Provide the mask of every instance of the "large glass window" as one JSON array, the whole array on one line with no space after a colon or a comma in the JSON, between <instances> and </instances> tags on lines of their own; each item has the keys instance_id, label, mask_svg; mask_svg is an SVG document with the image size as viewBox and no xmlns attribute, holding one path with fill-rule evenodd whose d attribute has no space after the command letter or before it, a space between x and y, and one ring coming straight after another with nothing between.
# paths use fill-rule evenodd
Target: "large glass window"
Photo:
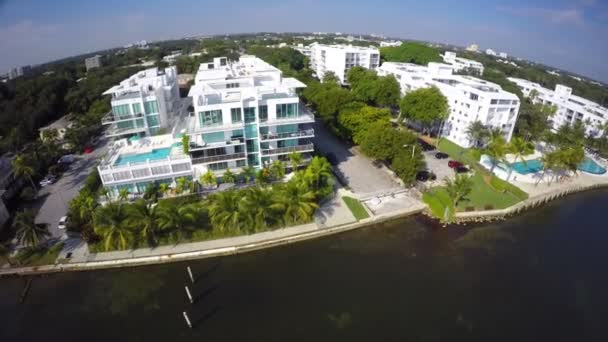
<instances>
[{"instance_id":1,"label":"large glass window","mask_svg":"<svg viewBox=\"0 0 608 342\"><path fill-rule=\"evenodd\" d=\"M228 168L228 163L226 162L222 162L218 163L210 164L208 166L208 169L215 171L222 170L224 170Z\"/></svg>"},{"instance_id":2,"label":"large glass window","mask_svg":"<svg viewBox=\"0 0 608 342\"><path fill-rule=\"evenodd\" d=\"M291 125L283 125L277 126L277 133L281 134L282 133L290 133L297 132L298 130L298 126L297 124L293 124Z\"/></svg>"},{"instance_id":3,"label":"large glass window","mask_svg":"<svg viewBox=\"0 0 608 342\"><path fill-rule=\"evenodd\" d=\"M253 140L246 140L246 148L248 153L252 153L260 151L258 149L258 147L257 140L255 139Z\"/></svg>"},{"instance_id":4,"label":"large glass window","mask_svg":"<svg viewBox=\"0 0 608 342\"><path fill-rule=\"evenodd\" d=\"M298 116L298 104L296 103L292 103L290 104L277 104L276 107L276 113L277 119L294 118Z\"/></svg>"},{"instance_id":5,"label":"large glass window","mask_svg":"<svg viewBox=\"0 0 608 342\"><path fill-rule=\"evenodd\" d=\"M247 139L256 138L258 135L257 129L257 125L245 125L245 131L244 129L245 135L245 136Z\"/></svg>"},{"instance_id":6,"label":"large glass window","mask_svg":"<svg viewBox=\"0 0 608 342\"><path fill-rule=\"evenodd\" d=\"M202 134L202 139L207 143L212 143L221 142L225 140L224 132L215 132L213 133L208 133Z\"/></svg>"},{"instance_id":7,"label":"large glass window","mask_svg":"<svg viewBox=\"0 0 608 342\"><path fill-rule=\"evenodd\" d=\"M145 114L159 113L158 112L158 105L157 101L146 101L148 102L144 102L144 106Z\"/></svg>"},{"instance_id":8,"label":"large glass window","mask_svg":"<svg viewBox=\"0 0 608 342\"><path fill-rule=\"evenodd\" d=\"M259 118L261 122L263 122L267 121L268 117L268 106L266 105L262 105L258 107L259 114Z\"/></svg>"},{"instance_id":9,"label":"large glass window","mask_svg":"<svg viewBox=\"0 0 608 342\"><path fill-rule=\"evenodd\" d=\"M160 126L159 115L149 115L151 116L146 116L146 119L149 127L155 127Z\"/></svg>"},{"instance_id":10,"label":"large glass window","mask_svg":"<svg viewBox=\"0 0 608 342\"><path fill-rule=\"evenodd\" d=\"M232 123L237 123L242 122L242 117L241 108L232 108L231 111L231 115Z\"/></svg>"},{"instance_id":11,"label":"large glass window","mask_svg":"<svg viewBox=\"0 0 608 342\"><path fill-rule=\"evenodd\" d=\"M243 130L241 129L237 130L233 130L232 133L231 137L234 138L242 138L243 136Z\"/></svg>"},{"instance_id":12,"label":"large glass window","mask_svg":"<svg viewBox=\"0 0 608 342\"><path fill-rule=\"evenodd\" d=\"M128 104L115 106L114 105L113 110L114 115L120 118L121 117L123 117L131 115L130 106Z\"/></svg>"},{"instance_id":13,"label":"large glass window","mask_svg":"<svg viewBox=\"0 0 608 342\"><path fill-rule=\"evenodd\" d=\"M248 123L255 122L255 107L246 107L248 108L244 108L245 123Z\"/></svg>"},{"instance_id":14,"label":"large glass window","mask_svg":"<svg viewBox=\"0 0 608 342\"><path fill-rule=\"evenodd\" d=\"M209 111L199 112L199 122L201 126L215 126L220 125L223 123L222 116L222 111L220 110L211 110L213 111Z\"/></svg>"},{"instance_id":15,"label":"large glass window","mask_svg":"<svg viewBox=\"0 0 608 342\"><path fill-rule=\"evenodd\" d=\"M143 113L141 108L141 104L139 103L134 103L133 105L132 103L133 114L136 114Z\"/></svg>"}]
</instances>

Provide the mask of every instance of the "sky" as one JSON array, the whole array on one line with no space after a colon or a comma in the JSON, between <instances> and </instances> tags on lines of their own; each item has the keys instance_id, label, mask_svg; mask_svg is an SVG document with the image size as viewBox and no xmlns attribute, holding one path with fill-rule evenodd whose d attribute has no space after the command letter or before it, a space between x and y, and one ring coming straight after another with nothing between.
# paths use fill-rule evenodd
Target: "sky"
<instances>
[{"instance_id":1,"label":"sky","mask_svg":"<svg viewBox=\"0 0 608 342\"><path fill-rule=\"evenodd\" d=\"M488 48L581 74L608 83L608 0L476 0L472 1L404 0L363 1L359 0L232 0L228 1L186 0L149 0L143 1L113 0L0 0L0 73L18 65L37 64L65 57L123 45L144 39L151 41L202 35L267 31L278 32L328 32L373 33L410 39L448 43L463 46L476 43L484 50Z\"/></svg>"}]
</instances>

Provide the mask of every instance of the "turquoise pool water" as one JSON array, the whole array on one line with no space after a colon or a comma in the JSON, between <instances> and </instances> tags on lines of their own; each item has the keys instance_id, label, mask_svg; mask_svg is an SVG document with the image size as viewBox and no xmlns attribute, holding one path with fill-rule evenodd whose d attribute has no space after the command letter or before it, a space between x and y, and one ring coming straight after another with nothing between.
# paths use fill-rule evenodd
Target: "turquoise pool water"
<instances>
[{"instance_id":1,"label":"turquoise pool water","mask_svg":"<svg viewBox=\"0 0 608 342\"><path fill-rule=\"evenodd\" d=\"M170 154L171 148L172 147L166 148L155 149L148 153L138 154L125 155L121 155L116 159L115 165L121 165L129 163L133 163L144 162L147 160L154 160L165 159Z\"/></svg>"},{"instance_id":2,"label":"turquoise pool water","mask_svg":"<svg viewBox=\"0 0 608 342\"><path fill-rule=\"evenodd\" d=\"M529 160L525 162L516 162L509 165L517 172L523 175L539 172L543 170L543 165L541 161L537 159ZM585 172L598 175L606 173L606 169L597 164L596 162L591 159L587 158L578 166L578 170Z\"/></svg>"}]
</instances>

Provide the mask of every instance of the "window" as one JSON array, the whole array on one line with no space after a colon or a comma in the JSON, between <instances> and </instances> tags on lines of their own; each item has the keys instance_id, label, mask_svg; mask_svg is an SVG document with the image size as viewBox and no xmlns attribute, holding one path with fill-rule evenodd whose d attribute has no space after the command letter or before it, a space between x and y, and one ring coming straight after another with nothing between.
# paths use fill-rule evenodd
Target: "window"
<instances>
[{"instance_id":1,"label":"window","mask_svg":"<svg viewBox=\"0 0 608 342\"><path fill-rule=\"evenodd\" d=\"M234 138L242 138L243 136L243 130L239 129L240 130L233 130L232 133L231 137Z\"/></svg>"},{"instance_id":2,"label":"window","mask_svg":"<svg viewBox=\"0 0 608 342\"><path fill-rule=\"evenodd\" d=\"M234 151L235 155L237 153L241 153L245 152L244 150L244 146L242 145L238 145L234 146Z\"/></svg>"},{"instance_id":3,"label":"window","mask_svg":"<svg viewBox=\"0 0 608 342\"><path fill-rule=\"evenodd\" d=\"M470 95L470 99L476 101L479 99L479 96L476 94L471 93Z\"/></svg>"},{"instance_id":4,"label":"window","mask_svg":"<svg viewBox=\"0 0 608 342\"><path fill-rule=\"evenodd\" d=\"M268 117L268 106L266 105L262 105L258 107L259 117L260 121L263 122L267 121Z\"/></svg>"},{"instance_id":5,"label":"window","mask_svg":"<svg viewBox=\"0 0 608 342\"><path fill-rule=\"evenodd\" d=\"M200 112L199 115L199 120L200 126L215 126L220 125L223 123L222 116L222 111L220 110L211 110L213 111L208 111Z\"/></svg>"},{"instance_id":6,"label":"window","mask_svg":"<svg viewBox=\"0 0 608 342\"><path fill-rule=\"evenodd\" d=\"M215 171L222 170L224 170L228 168L228 163L226 162L222 162L218 163L210 164L207 165L208 169Z\"/></svg>"},{"instance_id":7,"label":"window","mask_svg":"<svg viewBox=\"0 0 608 342\"><path fill-rule=\"evenodd\" d=\"M226 83L226 88L228 89L235 88L239 88L239 83L228 83L227 85Z\"/></svg>"},{"instance_id":8,"label":"window","mask_svg":"<svg viewBox=\"0 0 608 342\"><path fill-rule=\"evenodd\" d=\"M123 105L113 106L113 112L118 118L123 117L131 115L130 106L127 104Z\"/></svg>"},{"instance_id":9,"label":"window","mask_svg":"<svg viewBox=\"0 0 608 342\"><path fill-rule=\"evenodd\" d=\"M202 134L202 138L204 142L209 143L213 143L225 141L224 132L215 132L213 133L208 133Z\"/></svg>"},{"instance_id":10,"label":"window","mask_svg":"<svg viewBox=\"0 0 608 342\"><path fill-rule=\"evenodd\" d=\"M132 103L133 114L136 114L143 113L141 108L141 104L139 103L134 103L133 105Z\"/></svg>"},{"instance_id":11,"label":"window","mask_svg":"<svg viewBox=\"0 0 608 342\"><path fill-rule=\"evenodd\" d=\"M294 118L298 116L298 104L296 103L291 103L289 104L277 104L276 107L276 113L277 119Z\"/></svg>"},{"instance_id":12,"label":"window","mask_svg":"<svg viewBox=\"0 0 608 342\"><path fill-rule=\"evenodd\" d=\"M246 165L246 161L244 160L237 160L236 162L236 166L239 167L245 167Z\"/></svg>"},{"instance_id":13,"label":"window","mask_svg":"<svg viewBox=\"0 0 608 342\"><path fill-rule=\"evenodd\" d=\"M246 148L248 153L258 152L258 147L257 140L253 139L255 140L246 140Z\"/></svg>"},{"instance_id":14,"label":"window","mask_svg":"<svg viewBox=\"0 0 608 342\"><path fill-rule=\"evenodd\" d=\"M492 101L491 99L491 104L498 104L498 100L494 99Z\"/></svg>"},{"instance_id":15,"label":"window","mask_svg":"<svg viewBox=\"0 0 608 342\"><path fill-rule=\"evenodd\" d=\"M245 123L248 123L255 122L255 107L248 107L244 108Z\"/></svg>"},{"instance_id":16,"label":"window","mask_svg":"<svg viewBox=\"0 0 608 342\"><path fill-rule=\"evenodd\" d=\"M146 116L146 119L149 127L151 127L160 126L159 117L159 115L149 115L151 116Z\"/></svg>"},{"instance_id":17,"label":"window","mask_svg":"<svg viewBox=\"0 0 608 342\"><path fill-rule=\"evenodd\" d=\"M258 136L257 126L255 125L246 125L244 130L246 138L248 139L255 138Z\"/></svg>"},{"instance_id":18,"label":"window","mask_svg":"<svg viewBox=\"0 0 608 342\"><path fill-rule=\"evenodd\" d=\"M145 114L159 113L158 112L158 105L157 101L146 101L148 102L144 102L144 106Z\"/></svg>"},{"instance_id":19,"label":"window","mask_svg":"<svg viewBox=\"0 0 608 342\"><path fill-rule=\"evenodd\" d=\"M232 108L231 111L231 115L232 123L237 123L242 122L242 117L241 108Z\"/></svg>"}]
</instances>

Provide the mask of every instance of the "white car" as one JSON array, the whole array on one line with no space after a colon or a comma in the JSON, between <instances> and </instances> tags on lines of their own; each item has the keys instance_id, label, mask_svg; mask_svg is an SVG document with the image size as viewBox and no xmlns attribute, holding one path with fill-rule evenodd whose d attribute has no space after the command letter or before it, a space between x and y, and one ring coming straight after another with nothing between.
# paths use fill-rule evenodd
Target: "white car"
<instances>
[{"instance_id":1,"label":"white car","mask_svg":"<svg viewBox=\"0 0 608 342\"><path fill-rule=\"evenodd\" d=\"M60 218L58 226L58 229L65 229L67 224L67 216L64 216Z\"/></svg>"}]
</instances>

